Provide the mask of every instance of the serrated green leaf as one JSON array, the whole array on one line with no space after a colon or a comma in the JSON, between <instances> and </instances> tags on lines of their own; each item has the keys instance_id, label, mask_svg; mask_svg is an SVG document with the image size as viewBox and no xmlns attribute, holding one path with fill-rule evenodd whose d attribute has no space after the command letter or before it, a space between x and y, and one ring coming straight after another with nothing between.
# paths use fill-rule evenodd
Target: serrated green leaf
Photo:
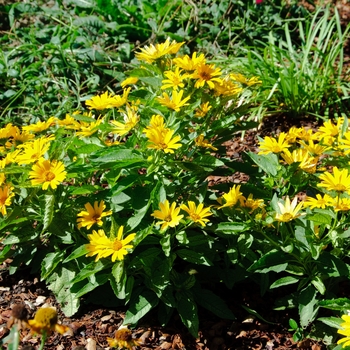
<instances>
[{"instance_id":1,"label":"serrated green leaf","mask_svg":"<svg viewBox=\"0 0 350 350\"><path fill-rule=\"evenodd\" d=\"M350 299L346 298L338 298L336 299L322 300L319 302L319 306L333 310L337 310L341 311L348 310L350 309Z\"/></svg>"},{"instance_id":2,"label":"serrated green leaf","mask_svg":"<svg viewBox=\"0 0 350 350\"><path fill-rule=\"evenodd\" d=\"M317 213L316 214L308 215L307 214L306 219L312 221L318 225L324 224L328 225L331 224L332 220L332 217L328 215Z\"/></svg>"},{"instance_id":3,"label":"serrated green leaf","mask_svg":"<svg viewBox=\"0 0 350 350\"><path fill-rule=\"evenodd\" d=\"M322 295L324 295L326 291L326 286L324 284L322 280L319 276L314 276L314 277L311 281L311 282L314 286L319 292Z\"/></svg>"},{"instance_id":4,"label":"serrated green leaf","mask_svg":"<svg viewBox=\"0 0 350 350\"><path fill-rule=\"evenodd\" d=\"M63 259L64 255L64 251L55 251L57 252L48 253L42 261L41 266L41 278L45 280L52 272L56 267Z\"/></svg>"},{"instance_id":5,"label":"serrated green leaf","mask_svg":"<svg viewBox=\"0 0 350 350\"><path fill-rule=\"evenodd\" d=\"M219 223L216 229L217 231L221 231L225 233L226 234L230 234L241 233L246 230L250 229L249 225L239 222L221 222L223 223Z\"/></svg>"},{"instance_id":6,"label":"serrated green leaf","mask_svg":"<svg viewBox=\"0 0 350 350\"><path fill-rule=\"evenodd\" d=\"M154 292L147 290L145 290L131 298L130 302L130 306L126 313L124 318L123 325L134 325L145 315L153 308L158 304L159 300Z\"/></svg>"},{"instance_id":7,"label":"serrated green leaf","mask_svg":"<svg viewBox=\"0 0 350 350\"><path fill-rule=\"evenodd\" d=\"M165 236L161 238L160 243L163 251L166 257L169 257L171 252L171 235L167 234Z\"/></svg>"},{"instance_id":8,"label":"serrated green leaf","mask_svg":"<svg viewBox=\"0 0 350 350\"><path fill-rule=\"evenodd\" d=\"M100 271L101 271L111 265L109 263L105 264L100 260L96 262L94 262L94 261L87 265L82 269L80 271L74 278L71 282L71 284L73 284L79 282Z\"/></svg>"},{"instance_id":9,"label":"serrated green leaf","mask_svg":"<svg viewBox=\"0 0 350 350\"><path fill-rule=\"evenodd\" d=\"M75 187L70 187L70 194L73 195L83 195L92 193L97 192L95 191L99 188L97 186L89 185L81 185L83 186Z\"/></svg>"},{"instance_id":10,"label":"serrated green leaf","mask_svg":"<svg viewBox=\"0 0 350 350\"><path fill-rule=\"evenodd\" d=\"M270 271L279 272L285 271L288 265L288 258L287 254L284 253L276 250L273 250L264 255L256 262L248 268L248 271L255 271L261 273L265 273Z\"/></svg>"},{"instance_id":11,"label":"serrated green leaf","mask_svg":"<svg viewBox=\"0 0 350 350\"><path fill-rule=\"evenodd\" d=\"M46 231L47 229L50 225L52 221L54 213L55 198L54 194L46 194L45 197L44 217L43 220L43 227L42 232Z\"/></svg>"},{"instance_id":12,"label":"serrated green leaf","mask_svg":"<svg viewBox=\"0 0 350 350\"><path fill-rule=\"evenodd\" d=\"M114 264L112 268L112 274L114 278L116 283L118 283L120 282L124 272L124 261L119 261Z\"/></svg>"},{"instance_id":13,"label":"serrated green leaf","mask_svg":"<svg viewBox=\"0 0 350 350\"><path fill-rule=\"evenodd\" d=\"M259 155L255 153L249 152L248 153L249 157L266 173L272 176L276 176L277 174L277 170L278 170L280 166L278 158L275 154L271 153L270 153L266 155Z\"/></svg>"},{"instance_id":14,"label":"serrated green leaf","mask_svg":"<svg viewBox=\"0 0 350 350\"><path fill-rule=\"evenodd\" d=\"M65 267L61 267L60 271L56 271L51 275L47 281L48 283L48 288L55 294L57 301L61 304L62 310L67 317L74 315L78 310L80 304L79 299L74 293L70 291L71 282L74 278L76 274L75 269L77 268L72 264Z\"/></svg>"},{"instance_id":15,"label":"serrated green leaf","mask_svg":"<svg viewBox=\"0 0 350 350\"><path fill-rule=\"evenodd\" d=\"M301 327L305 328L314 320L318 310L317 301L316 297L317 295L316 289L311 285L310 285L300 292L298 299L298 306L300 319L300 323Z\"/></svg>"},{"instance_id":16,"label":"serrated green leaf","mask_svg":"<svg viewBox=\"0 0 350 350\"><path fill-rule=\"evenodd\" d=\"M339 317L322 317L317 319L319 321L320 321L333 328L339 329L343 328L341 326L342 323L344 323L344 320Z\"/></svg>"},{"instance_id":17,"label":"serrated green leaf","mask_svg":"<svg viewBox=\"0 0 350 350\"><path fill-rule=\"evenodd\" d=\"M113 167L113 169L122 168L132 165L138 164L141 166L144 160L141 154L135 150L131 149L107 148L109 149L102 149L101 151L97 151L91 158L91 163L94 165L106 167Z\"/></svg>"}]
</instances>

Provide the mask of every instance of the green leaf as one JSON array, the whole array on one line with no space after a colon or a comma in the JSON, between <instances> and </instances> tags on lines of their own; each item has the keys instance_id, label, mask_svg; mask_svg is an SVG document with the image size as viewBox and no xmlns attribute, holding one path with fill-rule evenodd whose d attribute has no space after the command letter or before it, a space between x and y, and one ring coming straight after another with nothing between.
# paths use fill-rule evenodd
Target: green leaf
<instances>
[{"instance_id":1,"label":"green leaf","mask_svg":"<svg viewBox=\"0 0 350 350\"><path fill-rule=\"evenodd\" d=\"M56 267L63 259L65 251L57 251L52 253L48 253L42 261L41 266L41 278L43 279L47 279L47 278L53 271Z\"/></svg>"},{"instance_id":2,"label":"green leaf","mask_svg":"<svg viewBox=\"0 0 350 350\"><path fill-rule=\"evenodd\" d=\"M322 295L324 295L326 291L326 287L323 282L321 278L318 276L314 276L311 282L314 286L319 292Z\"/></svg>"},{"instance_id":3,"label":"green leaf","mask_svg":"<svg viewBox=\"0 0 350 350\"><path fill-rule=\"evenodd\" d=\"M124 261L119 261L114 264L112 268L112 274L114 278L116 283L118 283L120 282L124 272Z\"/></svg>"},{"instance_id":4,"label":"green leaf","mask_svg":"<svg viewBox=\"0 0 350 350\"><path fill-rule=\"evenodd\" d=\"M70 194L73 195L83 195L93 193L95 193L99 188L98 186L88 185L81 185L83 186L75 187L70 187Z\"/></svg>"},{"instance_id":5,"label":"green leaf","mask_svg":"<svg viewBox=\"0 0 350 350\"><path fill-rule=\"evenodd\" d=\"M221 231L226 234L231 234L240 233L242 232L250 229L250 226L244 223L238 222L222 222L220 223L219 223L216 229L216 231Z\"/></svg>"},{"instance_id":6,"label":"green leaf","mask_svg":"<svg viewBox=\"0 0 350 350\"><path fill-rule=\"evenodd\" d=\"M206 289L200 288L202 289L195 290L195 299L198 304L203 307L210 311L217 316L224 319L230 319L232 320L236 318L232 312L228 307L224 300L211 291Z\"/></svg>"},{"instance_id":7,"label":"green leaf","mask_svg":"<svg viewBox=\"0 0 350 350\"><path fill-rule=\"evenodd\" d=\"M123 325L134 325L145 315L153 308L158 304L159 300L155 293L149 290L145 290L140 293L135 293L135 295L131 298L130 302L130 306L126 313L124 318Z\"/></svg>"},{"instance_id":8,"label":"green leaf","mask_svg":"<svg viewBox=\"0 0 350 350\"><path fill-rule=\"evenodd\" d=\"M316 224L319 225L323 224L330 225L332 221L332 217L331 216L319 213L317 213L312 215L308 215L307 214L306 219L312 221Z\"/></svg>"},{"instance_id":9,"label":"green leaf","mask_svg":"<svg viewBox=\"0 0 350 350\"><path fill-rule=\"evenodd\" d=\"M107 265L100 260L96 262L94 262L94 261L87 265L82 269L80 271L74 278L71 282L71 284L73 284L83 280L94 274L107 268L107 267L111 265L108 263Z\"/></svg>"},{"instance_id":10,"label":"green leaf","mask_svg":"<svg viewBox=\"0 0 350 350\"><path fill-rule=\"evenodd\" d=\"M101 286L106 283L109 279L109 274L97 274L89 277L88 281L80 281L82 282L76 284L71 288L71 292L74 292L76 296L80 298L82 296L92 291L98 287Z\"/></svg>"},{"instance_id":11,"label":"green leaf","mask_svg":"<svg viewBox=\"0 0 350 350\"><path fill-rule=\"evenodd\" d=\"M280 272L285 271L288 265L288 257L286 254L276 250L273 250L264 255L256 262L247 269L251 272L255 271L260 273L264 273L272 271L276 272Z\"/></svg>"},{"instance_id":12,"label":"green leaf","mask_svg":"<svg viewBox=\"0 0 350 350\"><path fill-rule=\"evenodd\" d=\"M126 290L125 292L127 280L127 276L125 272L126 271L124 271L120 278L119 282L117 284L114 276L112 279L110 276L109 280L113 291L117 298L122 300L125 299L126 295Z\"/></svg>"},{"instance_id":13,"label":"green leaf","mask_svg":"<svg viewBox=\"0 0 350 350\"><path fill-rule=\"evenodd\" d=\"M189 262L196 264L209 266L213 266L213 264L208 258L201 254L191 250L187 249L181 249L177 251L176 250L176 254L182 259Z\"/></svg>"},{"instance_id":14,"label":"green leaf","mask_svg":"<svg viewBox=\"0 0 350 350\"><path fill-rule=\"evenodd\" d=\"M60 271L56 271L47 279L48 287L55 295L57 299L57 301L61 304L62 310L67 317L74 315L78 310L80 304L79 299L76 294L70 291L70 288L73 280L76 274L75 270L77 267L72 264L62 267L61 267Z\"/></svg>"},{"instance_id":15,"label":"green leaf","mask_svg":"<svg viewBox=\"0 0 350 350\"><path fill-rule=\"evenodd\" d=\"M45 197L45 205L44 212L43 227L42 232L46 231L52 221L54 212L55 198L54 194L46 194Z\"/></svg>"},{"instance_id":16,"label":"green leaf","mask_svg":"<svg viewBox=\"0 0 350 350\"><path fill-rule=\"evenodd\" d=\"M193 159L192 163L203 167L206 168L213 168L220 167L226 165L222 161L215 157L210 155L204 155Z\"/></svg>"},{"instance_id":17,"label":"green leaf","mask_svg":"<svg viewBox=\"0 0 350 350\"><path fill-rule=\"evenodd\" d=\"M162 249L166 257L169 257L171 252L171 236L170 234L166 234L161 238L160 242Z\"/></svg>"},{"instance_id":18,"label":"green leaf","mask_svg":"<svg viewBox=\"0 0 350 350\"><path fill-rule=\"evenodd\" d=\"M273 322L271 322L262 317L259 313L254 310L250 308L245 305L241 305L245 310L249 312L249 314L256 316L257 318L268 324L277 324Z\"/></svg>"},{"instance_id":19,"label":"green leaf","mask_svg":"<svg viewBox=\"0 0 350 350\"><path fill-rule=\"evenodd\" d=\"M139 164L144 162L142 155L137 151L133 149L117 148L107 148L96 152L94 155L91 155L91 163L94 165L106 167L113 167L113 169L124 168L128 166L133 165Z\"/></svg>"},{"instance_id":20,"label":"green leaf","mask_svg":"<svg viewBox=\"0 0 350 350\"><path fill-rule=\"evenodd\" d=\"M317 292L315 288L311 285L310 285L300 292L298 299L298 306L300 319L300 323L301 327L305 328L314 320L318 310L317 302L318 302L316 298Z\"/></svg>"},{"instance_id":21,"label":"green leaf","mask_svg":"<svg viewBox=\"0 0 350 350\"><path fill-rule=\"evenodd\" d=\"M277 280L273 283L271 284L270 289L276 288L287 285L293 284L299 282L299 278L294 277L290 276L286 276L286 277L281 278Z\"/></svg>"},{"instance_id":22,"label":"green leaf","mask_svg":"<svg viewBox=\"0 0 350 350\"><path fill-rule=\"evenodd\" d=\"M348 310L350 309L350 299L346 298L338 298L336 299L322 300L319 302L319 306L333 310L337 310L341 311Z\"/></svg>"},{"instance_id":23,"label":"green leaf","mask_svg":"<svg viewBox=\"0 0 350 350\"><path fill-rule=\"evenodd\" d=\"M278 158L275 154L271 153L270 153L266 155L259 155L255 153L249 152L248 153L249 157L266 173L272 176L276 176L277 174L278 169L280 168L280 164L279 163Z\"/></svg>"},{"instance_id":24,"label":"green leaf","mask_svg":"<svg viewBox=\"0 0 350 350\"><path fill-rule=\"evenodd\" d=\"M293 330L297 330L298 329L298 325L296 321L293 319L289 319L289 325Z\"/></svg>"},{"instance_id":25,"label":"green leaf","mask_svg":"<svg viewBox=\"0 0 350 350\"><path fill-rule=\"evenodd\" d=\"M70 261L85 255L89 252L86 248L86 245L81 245L70 254L63 262L64 263L66 263Z\"/></svg>"},{"instance_id":26,"label":"green leaf","mask_svg":"<svg viewBox=\"0 0 350 350\"><path fill-rule=\"evenodd\" d=\"M320 321L333 328L339 329L343 328L341 326L342 323L344 323L344 320L338 317L322 317L317 319L319 321Z\"/></svg>"},{"instance_id":27,"label":"green leaf","mask_svg":"<svg viewBox=\"0 0 350 350\"><path fill-rule=\"evenodd\" d=\"M188 329L192 335L196 338L198 337L198 331L199 323L197 310L197 306L190 291L183 291L176 294L176 298L178 302L177 309L183 323Z\"/></svg>"}]
</instances>

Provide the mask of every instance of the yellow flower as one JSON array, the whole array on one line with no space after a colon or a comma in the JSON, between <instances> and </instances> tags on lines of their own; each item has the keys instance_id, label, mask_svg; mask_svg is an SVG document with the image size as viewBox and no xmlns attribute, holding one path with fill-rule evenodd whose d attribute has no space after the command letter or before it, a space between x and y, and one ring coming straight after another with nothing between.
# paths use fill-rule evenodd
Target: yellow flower
<instances>
[{"instance_id":1,"label":"yellow flower","mask_svg":"<svg viewBox=\"0 0 350 350\"><path fill-rule=\"evenodd\" d=\"M181 76L181 72L179 67L176 67L175 71L168 71L164 72L164 76L168 79L162 80L162 84L161 89L164 89L171 88L175 90L179 88L184 88L184 85L183 80L187 78L186 74Z\"/></svg>"},{"instance_id":2,"label":"yellow flower","mask_svg":"<svg viewBox=\"0 0 350 350\"><path fill-rule=\"evenodd\" d=\"M126 106L126 113L121 113L124 117L124 123L112 120L111 124L116 127L112 130L112 132L117 134L120 136L122 136L129 133L129 131L133 129L137 124L138 123L140 118L135 109L128 106Z\"/></svg>"},{"instance_id":3,"label":"yellow flower","mask_svg":"<svg viewBox=\"0 0 350 350\"><path fill-rule=\"evenodd\" d=\"M73 117L69 114L66 114L64 119L60 120L57 121L58 125L65 128L66 129L70 129L79 130L81 126L79 122ZM77 111L78 112L73 112L73 115L78 115L81 113Z\"/></svg>"},{"instance_id":4,"label":"yellow flower","mask_svg":"<svg viewBox=\"0 0 350 350\"><path fill-rule=\"evenodd\" d=\"M164 201L166 202L159 203L160 210L156 210L150 215L152 216L159 220L162 220L157 224L162 224L161 229L161 230L165 230L169 227L174 227L178 225L179 225L180 221L183 217L183 215L179 215L180 209L180 207L176 207L176 202L172 202L171 207L168 200Z\"/></svg>"},{"instance_id":5,"label":"yellow flower","mask_svg":"<svg viewBox=\"0 0 350 350\"><path fill-rule=\"evenodd\" d=\"M146 134L150 143L147 147L151 149L163 150L166 153L174 153L174 149L178 149L183 145L180 143L176 143L181 140L181 137L177 135L173 137L174 131L169 129L156 128L146 133Z\"/></svg>"},{"instance_id":6,"label":"yellow flower","mask_svg":"<svg viewBox=\"0 0 350 350\"><path fill-rule=\"evenodd\" d=\"M321 194L316 194L316 198L307 196L306 199L304 203L304 207L310 207L310 209L319 208L325 209L328 206L333 206L333 198L327 194L324 194L323 198Z\"/></svg>"},{"instance_id":7,"label":"yellow flower","mask_svg":"<svg viewBox=\"0 0 350 350\"><path fill-rule=\"evenodd\" d=\"M341 211L349 211L350 209L350 198L338 198L333 201L334 209L336 212Z\"/></svg>"},{"instance_id":8,"label":"yellow flower","mask_svg":"<svg viewBox=\"0 0 350 350\"><path fill-rule=\"evenodd\" d=\"M342 344L342 347L346 348L344 347L350 346L350 315L342 315L341 318L346 322L344 322L339 325L343 328L337 330L337 333L345 336L345 338L342 338L337 341L337 344Z\"/></svg>"},{"instance_id":9,"label":"yellow flower","mask_svg":"<svg viewBox=\"0 0 350 350\"><path fill-rule=\"evenodd\" d=\"M243 208L247 208L252 210L250 211L253 211L259 208L263 208L265 206L264 201L263 199L253 199L253 194L249 194L248 198L242 197L244 198L240 199L240 206Z\"/></svg>"},{"instance_id":10,"label":"yellow flower","mask_svg":"<svg viewBox=\"0 0 350 350\"><path fill-rule=\"evenodd\" d=\"M209 111L209 110L213 107L209 105L209 102L205 102L207 103L202 103L195 111L195 116L201 118L199 117L204 117Z\"/></svg>"},{"instance_id":11,"label":"yellow flower","mask_svg":"<svg viewBox=\"0 0 350 350\"><path fill-rule=\"evenodd\" d=\"M218 96L233 96L238 94L242 92L243 90L239 85L227 78L223 79L222 78L219 82L215 82L215 88L214 86L215 95Z\"/></svg>"},{"instance_id":12,"label":"yellow flower","mask_svg":"<svg viewBox=\"0 0 350 350\"><path fill-rule=\"evenodd\" d=\"M48 334L52 332L50 331L55 331L61 334L63 334L69 330L69 327L62 325L58 324L58 317L57 313L55 309L50 307L43 307L36 312L34 319L27 321L33 333L44 334Z\"/></svg>"},{"instance_id":13,"label":"yellow flower","mask_svg":"<svg viewBox=\"0 0 350 350\"><path fill-rule=\"evenodd\" d=\"M178 52L181 47L184 43L185 42L177 43L176 41L170 42L170 38L166 38L168 39L163 43L154 45L152 44L144 48L140 48L141 52L136 53L135 56L138 60L143 61L145 61L149 63L152 63L159 58L168 54L174 54Z\"/></svg>"},{"instance_id":14,"label":"yellow flower","mask_svg":"<svg viewBox=\"0 0 350 350\"><path fill-rule=\"evenodd\" d=\"M220 209L226 207L231 207L237 204L238 201L243 199L244 197L240 190L241 185L234 185L234 186L230 188L229 192L224 194L223 196L218 199L218 201L221 205L224 199L224 204L218 208Z\"/></svg>"},{"instance_id":15,"label":"yellow flower","mask_svg":"<svg viewBox=\"0 0 350 350\"><path fill-rule=\"evenodd\" d=\"M50 127L56 124L57 120L58 119L54 117L50 117L47 121L42 122L40 121L34 124L29 125L25 126L22 127L22 130L26 132L30 132L35 133L40 132L46 130Z\"/></svg>"},{"instance_id":16,"label":"yellow flower","mask_svg":"<svg viewBox=\"0 0 350 350\"><path fill-rule=\"evenodd\" d=\"M64 165L61 161L53 160L52 161L48 160L40 160L35 164L33 165L32 170L28 173L31 180L32 185L42 185L42 189L46 190L50 185L52 189L56 189L58 184L62 182L65 178L67 173L66 173Z\"/></svg>"},{"instance_id":17,"label":"yellow flower","mask_svg":"<svg viewBox=\"0 0 350 350\"><path fill-rule=\"evenodd\" d=\"M132 88L127 88L129 89L124 89L123 94L122 96L118 95L109 95L108 91L107 91L101 95L98 95L93 97L85 102L89 109L103 110L105 109L114 108L118 108L125 104L127 101L128 95L131 89Z\"/></svg>"},{"instance_id":18,"label":"yellow flower","mask_svg":"<svg viewBox=\"0 0 350 350\"><path fill-rule=\"evenodd\" d=\"M281 132L278 137L278 141L274 138L266 136L263 141L259 143L260 152L257 154L268 154L272 152L273 153L280 153L287 149L291 146L290 145L286 140L286 133L282 132Z\"/></svg>"},{"instance_id":19,"label":"yellow flower","mask_svg":"<svg viewBox=\"0 0 350 350\"><path fill-rule=\"evenodd\" d=\"M9 185L5 185L1 187L0 188L0 213L1 211L2 215L6 215L7 213L6 206L10 206L11 204L11 198L15 196L15 195L16 194L12 193L13 187L12 187Z\"/></svg>"},{"instance_id":20,"label":"yellow flower","mask_svg":"<svg viewBox=\"0 0 350 350\"><path fill-rule=\"evenodd\" d=\"M112 211L109 211L103 212L106 208L106 204L105 206L103 199L99 204L97 200L94 203L94 208L89 202L84 205L86 210L81 211L76 215L81 218L77 219L78 224L78 228L85 227L87 227L87 229L90 229L92 225L96 224L100 226L104 225L103 224L102 218L108 216L112 214Z\"/></svg>"},{"instance_id":21,"label":"yellow flower","mask_svg":"<svg viewBox=\"0 0 350 350\"><path fill-rule=\"evenodd\" d=\"M191 220L196 223L198 223L204 227L208 221L210 220L205 218L212 215L210 211L210 207L204 208L204 207L203 203L200 203L197 207L194 201L188 201L188 207L184 204L181 205L180 208L188 213L189 215L187 218Z\"/></svg>"},{"instance_id":22,"label":"yellow flower","mask_svg":"<svg viewBox=\"0 0 350 350\"><path fill-rule=\"evenodd\" d=\"M202 134L195 139L195 142L196 146L207 148L209 148L213 150L213 151L217 151L218 149L216 148L210 143L206 140L204 139L204 135Z\"/></svg>"},{"instance_id":23,"label":"yellow flower","mask_svg":"<svg viewBox=\"0 0 350 350\"><path fill-rule=\"evenodd\" d=\"M120 84L123 89L127 86L129 85L133 85L137 83L139 79L140 78L134 77L130 77L126 78L124 81L123 80Z\"/></svg>"},{"instance_id":24,"label":"yellow flower","mask_svg":"<svg viewBox=\"0 0 350 350\"><path fill-rule=\"evenodd\" d=\"M318 143L314 144L313 140L309 140L307 145L304 141L301 141L300 143L310 154L318 156L319 155L321 155L331 147L325 146L323 146Z\"/></svg>"},{"instance_id":25,"label":"yellow flower","mask_svg":"<svg viewBox=\"0 0 350 350\"><path fill-rule=\"evenodd\" d=\"M232 73L231 75L230 73L230 78L242 84L243 85L252 86L257 84L261 84L262 82L259 77L257 77L255 76L249 79L248 79L241 74L239 73Z\"/></svg>"},{"instance_id":26,"label":"yellow flower","mask_svg":"<svg viewBox=\"0 0 350 350\"><path fill-rule=\"evenodd\" d=\"M15 157L16 162L21 165L23 164L27 164L35 162L43 158L44 155L48 150L50 146L50 142L56 138L52 134L48 137L42 137L32 141L23 144L18 146L18 149L21 149L21 153Z\"/></svg>"},{"instance_id":27,"label":"yellow flower","mask_svg":"<svg viewBox=\"0 0 350 350\"><path fill-rule=\"evenodd\" d=\"M97 231L93 230L92 234L88 234L89 244L84 245L89 252L85 257L90 257L96 255L95 262L102 258L111 257L112 262L115 262L117 260L124 260L124 256L128 254L127 249L132 249L134 245L128 244L135 238L136 234L130 234L124 239L122 239L123 235L123 231L124 227L120 225L116 238L108 238L105 233L104 230L100 229Z\"/></svg>"},{"instance_id":28,"label":"yellow flower","mask_svg":"<svg viewBox=\"0 0 350 350\"><path fill-rule=\"evenodd\" d=\"M75 134L81 138L84 137L88 137L92 135L98 131L99 129L99 127L103 120L103 118L101 118L91 123L87 122L81 122L79 131L75 132L77 133Z\"/></svg>"},{"instance_id":29,"label":"yellow flower","mask_svg":"<svg viewBox=\"0 0 350 350\"><path fill-rule=\"evenodd\" d=\"M299 168L305 171L305 172L313 174L316 170L316 166L319 158L315 158L311 157L306 149L299 149L293 150L292 154L288 149L285 149L281 154L282 158L286 161L287 164L299 163Z\"/></svg>"},{"instance_id":30,"label":"yellow flower","mask_svg":"<svg viewBox=\"0 0 350 350\"><path fill-rule=\"evenodd\" d=\"M290 200L289 196L287 196L284 204L279 202L278 204L280 211L280 213L276 213L276 217L274 218L278 221L283 222L288 222L302 215L304 215L304 213L298 213L302 207L304 202L299 202L301 203L297 204L297 197L294 198L292 202L290 202Z\"/></svg>"},{"instance_id":31,"label":"yellow flower","mask_svg":"<svg viewBox=\"0 0 350 350\"><path fill-rule=\"evenodd\" d=\"M184 90L180 90L180 91L173 90L171 98L170 97L166 92L163 92L163 97L159 97L155 98L159 101L160 104L165 106L178 112L179 112L181 107L182 107L189 104L185 103L190 99L190 95L182 100L182 95L183 97Z\"/></svg>"},{"instance_id":32,"label":"yellow flower","mask_svg":"<svg viewBox=\"0 0 350 350\"><path fill-rule=\"evenodd\" d=\"M344 153L346 155L350 154L350 132L348 131L343 135L345 138L346 139L340 138L338 140L339 143L338 148L341 149L345 150Z\"/></svg>"},{"instance_id":33,"label":"yellow flower","mask_svg":"<svg viewBox=\"0 0 350 350\"><path fill-rule=\"evenodd\" d=\"M200 54L197 58L197 52L193 52L192 57L190 57L187 55L180 57L178 57L173 59L173 63L178 67L183 69L187 71L192 71L196 69L199 65L207 63L204 54Z\"/></svg>"},{"instance_id":34,"label":"yellow flower","mask_svg":"<svg viewBox=\"0 0 350 350\"><path fill-rule=\"evenodd\" d=\"M132 338L132 332L125 326L121 326L115 333L115 334L114 338L111 338L107 337L107 341L109 345L109 347L117 347L120 349L127 349L132 350L134 347L142 345L139 339Z\"/></svg>"},{"instance_id":35,"label":"yellow flower","mask_svg":"<svg viewBox=\"0 0 350 350\"><path fill-rule=\"evenodd\" d=\"M203 63L196 67L196 69L192 75L192 78L197 80L195 83L195 87L198 88L204 87L205 83L206 84L208 85L210 89L214 89L215 85L214 83L216 82L220 84L222 83L222 79L218 77L221 76L221 72L220 68L216 68L214 67L216 66Z\"/></svg>"},{"instance_id":36,"label":"yellow flower","mask_svg":"<svg viewBox=\"0 0 350 350\"><path fill-rule=\"evenodd\" d=\"M337 167L333 167L333 176L331 173L327 172L324 173L319 176L319 179L323 181L316 186L320 187L325 187L328 191L332 191L333 190L339 193L347 192L350 191L350 176L348 176L348 169L344 169L340 171Z\"/></svg>"},{"instance_id":37,"label":"yellow flower","mask_svg":"<svg viewBox=\"0 0 350 350\"><path fill-rule=\"evenodd\" d=\"M153 131L155 129L166 129L165 126L164 118L162 116L158 115L154 115L151 117L150 124L150 125L146 127L143 131L146 135L148 138L148 133Z\"/></svg>"}]
</instances>

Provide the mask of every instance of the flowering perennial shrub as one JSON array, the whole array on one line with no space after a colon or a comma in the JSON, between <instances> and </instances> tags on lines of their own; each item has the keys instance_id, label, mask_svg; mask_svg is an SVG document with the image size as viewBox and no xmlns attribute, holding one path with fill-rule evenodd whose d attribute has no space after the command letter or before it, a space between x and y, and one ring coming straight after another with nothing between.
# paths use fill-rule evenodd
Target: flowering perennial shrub
<instances>
[{"instance_id":1,"label":"flowering perennial shrub","mask_svg":"<svg viewBox=\"0 0 350 350\"><path fill-rule=\"evenodd\" d=\"M175 309L193 335L197 336L198 326L197 304L221 317L234 319L234 314L210 287L218 284L230 288L251 277L260 282L261 294L278 287L290 285L290 293L276 303L277 310L295 306L299 311L301 328L305 329L316 319L320 307L343 309L344 301L334 300L333 286L349 278L348 241L349 234L347 212L350 208L348 160L350 134L346 119L340 118L335 124L328 120L318 131L295 127L277 137L266 137L260 140L260 152L244 154L244 163L227 158L223 142L231 139L234 133L254 127L256 123L244 121L244 117L249 111L249 97L260 83L259 77L246 77L235 72L229 72L208 62L205 56L195 52L191 55L181 53L182 43L168 41L146 47L136 54L138 61L120 84L121 92L106 91L85 101L86 110L74 111L60 119L52 117L34 124L19 126L8 124L0 129L2 158L0 162L1 260L12 258L10 272L14 273L21 266L28 265L34 273L39 269L42 277L56 296L66 314L71 316L78 310L81 297L86 295L90 301L111 290L115 297L115 306L127 305L124 325L133 325L152 308L158 306L160 323L166 324ZM208 187L208 175L226 176L240 170L249 176L249 183L236 185L222 183Z\"/></svg>"}]
</instances>

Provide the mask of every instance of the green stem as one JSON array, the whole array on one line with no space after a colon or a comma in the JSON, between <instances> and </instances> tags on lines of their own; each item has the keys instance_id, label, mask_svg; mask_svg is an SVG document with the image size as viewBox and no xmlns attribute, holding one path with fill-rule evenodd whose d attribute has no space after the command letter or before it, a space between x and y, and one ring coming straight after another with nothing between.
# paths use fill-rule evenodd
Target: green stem
<instances>
[{"instance_id":1,"label":"green stem","mask_svg":"<svg viewBox=\"0 0 350 350\"><path fill-rule=\"evenodd\" d=\"M38 350L42 350L44 349L44 345L46 341L47 337L47 332L45 331L43 331L42 338L41 337L41 342L40 346Z\"/></svg>"}]
</instances>

